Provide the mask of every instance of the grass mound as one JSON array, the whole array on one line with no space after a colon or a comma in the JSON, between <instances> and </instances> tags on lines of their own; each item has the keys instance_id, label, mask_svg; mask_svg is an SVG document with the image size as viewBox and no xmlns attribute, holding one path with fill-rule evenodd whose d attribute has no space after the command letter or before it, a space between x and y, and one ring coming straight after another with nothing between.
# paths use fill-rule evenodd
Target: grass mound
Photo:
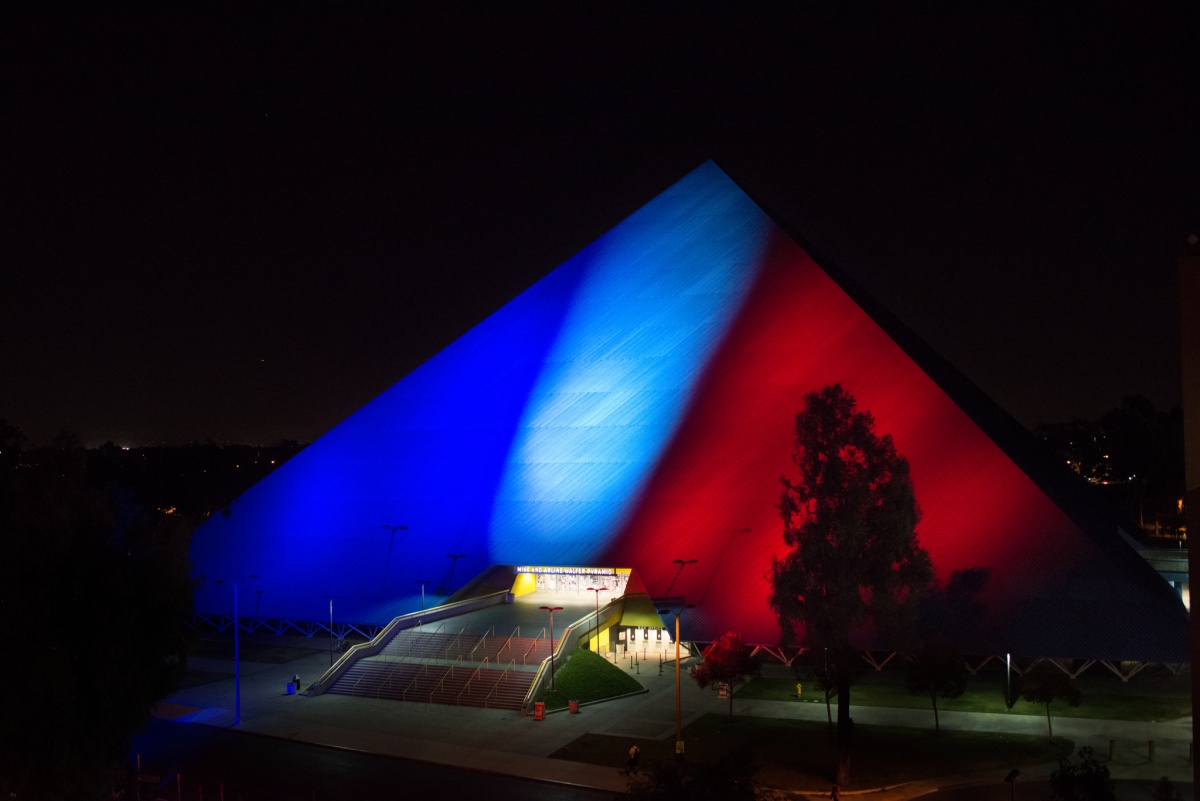
<instances>
[{"instance_id":1,"label":"grass mound","mask_svg":"<svg viewBox=\"0 0 1200 801\"><path fill-rule=\"evenodd\" d=\"M566 708L570 699L584 702L600 700L642 691L643 687L637 680L599 655L587 650L580 649L573 652L564 666L555 671L555 691L545 693L541 700L545 702L547 709Z\"/></svg>"}]
</instances>

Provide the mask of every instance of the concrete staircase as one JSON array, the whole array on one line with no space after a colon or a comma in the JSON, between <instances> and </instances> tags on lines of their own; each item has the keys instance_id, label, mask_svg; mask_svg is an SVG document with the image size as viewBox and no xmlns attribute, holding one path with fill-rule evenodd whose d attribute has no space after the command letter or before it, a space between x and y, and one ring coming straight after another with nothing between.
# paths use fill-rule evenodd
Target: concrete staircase
<instances>
[{"instance_id":1,"label":"concrete staircase","mask_svg":"<svg viewBox=\"0 0 1200 801\"><path fill-rule=\"evenodd\" d=\"M377 655L360 659L350 666L326 692L337 694L395 700L520 710L540 664L550 653L550 641L544 637L497 636L493 633L483 634L432 632L417 630L405 630L398 633Z\"/></svg>"}]
</instances>

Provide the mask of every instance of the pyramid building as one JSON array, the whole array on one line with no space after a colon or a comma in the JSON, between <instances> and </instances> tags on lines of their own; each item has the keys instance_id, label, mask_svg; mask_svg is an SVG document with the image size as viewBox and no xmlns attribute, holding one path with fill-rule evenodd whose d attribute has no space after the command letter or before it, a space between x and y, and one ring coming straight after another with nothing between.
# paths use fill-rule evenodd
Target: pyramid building
<instances>
[{"instance_id":1,"label":"pyramid building","mask_svg":"<svg viewBox=\"0 0 1200 801\"><path fill-rule=\"evenodd\" d=\"M334 601L338 619L379 625L420 607L423 592L446 592L494 565L630 569L653 598L676 597L696 606L686 617L684 638L704 642L736 630L752 643L774 647L781 634L768 604L770 563L785 550L777 508L783 475L791 475L792 425L806 393L836 382L848 390L908 459L922 516L917 532L941 582L962 569L986 568L984 623L961 645L971 653L1186 662L1186 611L1173 589L1136 554L1118 522L1079 497L1081 490L1042 463L1025 431L834 268L819 262L711 161L696 169L289 461L195 532L192 550L199 613L229 611L228 593L211 579L246 577L259 616L320 621Z\"/></svg>"}]
</instances>

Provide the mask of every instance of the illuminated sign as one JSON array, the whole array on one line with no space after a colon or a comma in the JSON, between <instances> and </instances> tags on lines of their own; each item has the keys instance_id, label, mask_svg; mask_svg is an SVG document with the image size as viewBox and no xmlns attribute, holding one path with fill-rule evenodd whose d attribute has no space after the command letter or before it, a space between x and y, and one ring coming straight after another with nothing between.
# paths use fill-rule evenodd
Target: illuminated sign
<instances>
[{"instance_id":1,"label":"illuminated sign","mask_svg":"<svg viewBox=\"0 0 1200 801\"><path fill-rule=\"evenodd\" d=\"M577 566L518 566L514 568L514 573L552 574L565 575L593 575L616 576L618 572L615 568Z\"/></svg>"}]
</instances>

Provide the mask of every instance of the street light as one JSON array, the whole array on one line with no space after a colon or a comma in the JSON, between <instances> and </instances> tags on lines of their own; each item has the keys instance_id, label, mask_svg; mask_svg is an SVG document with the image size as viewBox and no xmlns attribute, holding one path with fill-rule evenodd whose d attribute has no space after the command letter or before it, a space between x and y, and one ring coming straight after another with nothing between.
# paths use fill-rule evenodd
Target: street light
<instances>
[{"instance_id":1,"label":"street light","mask_svg":"<svg viewBox=\"0 0 1200 801\"><path fill-rule=\"evenodd\" d=\"M453 561L452 562L444 588L444 594L450 595L452 590L452 582L454 570L459 559L468 557L466 553L460 553L456 554L452 553L445 556Z\"/></svg>"},{"instance_id":2,"label":"street light","mask_svg":"<svg viewBox=\"0 0 1200 801\"><path fill-rule=\"evenodd\" d=\"M684 751L684 742L682 738L681 727L680 663L680 624L679 617L682 609L694 608L692 604L687 604L678 610L658 609L659 615L675 614L675 648L676 652L675 667L676 728L676 758L682 758Z\"/></svg>"},{"instance_id":3,"label":"street light","mask_svg":"<svg viewBox=\"0 0 1200 801\"><path fill-rule=\"evenodd\" d=\"M599 592L606 591L610 588L601 586L603 587L590 587L586 590L595 593L595 618L594 623L596 644L595 647L596 652L599 653L598 626L598 602Z\"/></svg>"},{"instance_id":4,"label":"street light","mask_svg":"<svg viewBox=\"0 0 1200 801\"><path fill-rule=\"evenodd\" d=\"M391 535L389 542L389 548L387 558L385 564L385 569L383 581L383 589L386 590L387 581L390 568L390 562L394 545L394 538L397 531L405 531L409 529L406 524L394 525L382 524L380 528L390 531Z\"/></svg>"},{"instance_id":5,"label":"street light","mask_svg":"<svg viewBox=\"0 0 1200 801\"><path fill-rule=\"evenodd\" d=\"M235 580L230 582L233 592L234 655L235 659L235 718L234 725L240 725L240 657L238 601L238 584ZM225 584L225 579L215 579L214 584ZM251 573L247 578L252 580L258 577Z\"/></svg>"},{"instance_id":6,"label":"street light","mask_svg":"<svg viewBox=\"0 0 1200 801\"><path fill-rule=\"evenodd\" d=\"M330 643L329 651L330 655L330 666L332 667L334 660L333 656L334 652L334 634L333 611L333 601L343 596L322 596L323 599L327 599L329 603L329 621Z\"/></svg>"},{"instance_id":7,"label":"street light","mask_svg":"<svg viewBox=\"0 0 1200 801\"><path fill-rule=\"evenodd\" d=\"M550 634L550 642L551 646L550 650L551 688L552 693L555 689L554 674L555 667L554 662L554 652L555 654L554 643L553 614L556 611L561 611L564 607L559 607L541 606L540 609L549 612Z\"/></svg>"},{"instance_id":8,"label":"street light","mask_svg":"<svg viewBox=\"0 0 1200 801\"><path fill-rule=\"evenodd\" d=\"M681 559L672 560L674 564L679 565L676 573L663 596L669 596L671 590L686 566L697 562L697 559L691 559L687 560Z\"/></svg>"},{"instance_id":9,"label":"street light","mask_svg":"<svg viewBox=\"0 0 1200 801\"><path fill-rule=\"evenodd\" d=\"M431 583L424 580L414 580L414 583L420 584L421 590L421 610L424 611L425 607L425 592L424 588L426 584Z\"/></svg>"}]
</instances>

